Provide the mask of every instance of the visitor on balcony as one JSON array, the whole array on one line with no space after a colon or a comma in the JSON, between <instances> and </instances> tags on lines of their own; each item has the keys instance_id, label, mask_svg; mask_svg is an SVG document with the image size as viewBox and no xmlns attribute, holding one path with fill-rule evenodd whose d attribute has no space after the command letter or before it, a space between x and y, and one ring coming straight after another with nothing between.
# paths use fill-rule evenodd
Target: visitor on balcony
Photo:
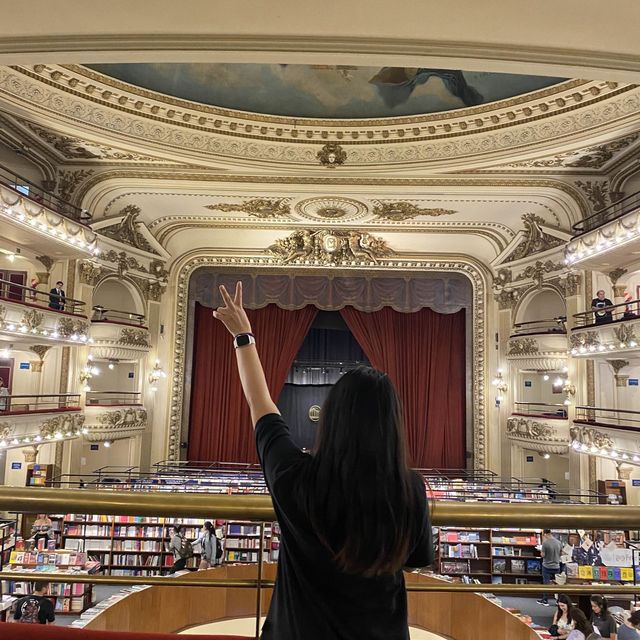
<instances>
[{"instance_id":1,"label":"visitor on balcony","mask_svg":"<svg viewBox=\"0 0 640 640\"><path fill-rule=\"evenodd\" d=\"M638 317L636 313L633 310L631 303L633 299L629 291L625 290L624 293L624 298L625 307L623 315L623 319L630 319Z\"/></svg>"},{"instance_id":2,"label":"visitor on balcony","mask_svg":"<svg viewBox=\"0 0 640 640\"><path fill-rule=\"evenodd\" d=\"M609 299L605 297L605 291L600 289L597 293L597 297L592 300L592 308L595 318L595 324L611 323L613 319L611 307L614 305Z\"/></svg>"},{"instance_id":3,"label":"visitor on balcony","mask_svg":"<svg viewBox=\"0 0 640 640\"><path fill-rule=\"evenodd\" d=\"M8 389L4 385L4 380L0 377L0 412L4 412L8 410L9 406L9 401L8 399L9 393Z\"/></svg>"},{"instance_id":4,"label":"visitor on balcony","mask_svg":"<svg viewBox=\"0 0 640 640\"><path fill-rule=\"evenodd\" d=\"M50 290L49 308L55 310L64 311L66 301L65 297L65 293L63 289L63 281L56 281L56 287Z\"/></svg>"}]
</instances>

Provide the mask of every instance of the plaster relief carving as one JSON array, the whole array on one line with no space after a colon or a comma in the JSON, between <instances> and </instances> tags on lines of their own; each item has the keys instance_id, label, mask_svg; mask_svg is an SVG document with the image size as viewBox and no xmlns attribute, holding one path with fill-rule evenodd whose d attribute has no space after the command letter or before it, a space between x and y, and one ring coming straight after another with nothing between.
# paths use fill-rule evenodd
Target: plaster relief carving
<instances>
[{"instance_id":1,"label":"plaster relief carving","mask_svg":"<svg viewBox=\"0 0 640 640\"><path fill-rule=\"evenodd\" d=\"M537 341L533 338L519 338L509 340L509 348L507 354L511 356L530 355L539 354L539 346Z\"/></svg>"},{"instance_id":2,"label":"plaster relief carving","mask_svg":"<svg viewBox=\"0 0 640 640\"><path fill-rule=\"evenodd\" d=\"M597 348L600 344L600 338L598 332L594 331L588 331L584 332L578 332L572 333L569 337L569 344L571 349L578 348L576 349L585 348L590 349L590 347Z\"/></svg>"},{"instance_id":3,"label":"plaster relief carving","mask_svg":"<svg viewBox=\"0 0 640 640\"><path fill-rule=\"evenodd\" d=\"M42 437L46 439L50 439L55 438L56 433L65 434L74 432L82 429L85 421L85 416L80 413L71 413L67 414L62 414L46 420L41 424L39 430Z\"/></svg>"},{"instance_id":4,"label":"plaster relief carving","mask_svg":"<svg viewBox=\"0 0 640 640\"><path fill-rule=\"evenodd\" d=\"M290 200L287 198L254 198L239 204L231 204L225 203L205 205L206 209L228 212L244 212L251 216L265 219L289 216L291 212L290 205Z\"/></svg>"},{"instance_id":5,"label":"plaster relief carving","mask_svg":"<svg viewBox=\"0 0 640 640\"><path fill-rule=\"evenodd\" d=\"M20 324L25 327L30 332L37 330L41 325L44 320L44 314L36 311L35 309L24 311Z\"/></svg>"},{"instance_id":6,"label":"plaster relief carving","mask_svg":"<svg viewBox=\"0 0 640 640\"><path fill-rule=\"evenodd\" d=\"M284 264L311 264L333 266L331 265L377 264L379 259L392 254L385 241L365 232L338 230L305 230L298 231L268 247L267 251L278 258Z\"/></svg>"},{"instance_id":7,"label":"plaster relief carving","mask_svg":"<svg viewBox=\"0 0 640 640\"><path fill-rule=\"evenodd\" d=\"M68 338L74 334L80 337L88 335L88 330L89 328L87 323L77 319L69 318L61 318L58 322L56 331L64 338Z\"/></svg>"},{"instance_id":8,"label":"plaster relief carving","mask_svg":"<svg viewBox=\"0 0 640 640\"><path fill-rule=\"evenodd\" d=\"M554 248L564 244L563 240L548 234L544 232L541 226L544 222L544 219L537 215L532 213L526 213L521 218L524 225L524 238L504 262L512 262L528 256Z\"/></svg>"},{"instance_id":9,"label":"plaster relief carving","mask_svg":"<svg viewBox=\"0 0 640 640\"><path fill-rule=\"evenodd\" d=\"M95 286L103 274L103 269L97 263L87 260L83 260L79 262L79 274L80 282L91 286Z\"/></svg>"},{"instance_id":10,"label":"plaster relief carving","mask_svg":"<svg viewBox=\"0 0 640 640\"><path fill-rule=\"evenodd\" d=\"M599 449L604 448L610 448L614 447L614 443L611 437L593 428L583 427L575 425L570 428L570 434L571 440L585 445L589 447L594 446Z\"/></svg>"},{"instance_id":11,"label":"plaster relief carving","mask_svg":"<svg viewBox=\"0 0 640 640\"><path fill-rule=\"evenodd\" d=\"M58 195L63 201L70 202L79 185L86 179L90 177L95 172L92 170L72 170L68 171L60 171L58 176L57 185Z\"/></svg>"},{"instance_id":12,"label":"plaster relief carving","mask_svg":"<svg viewBox=\"0 0 640 640\"><path fill-rule=\"evenodd\" d=\"M117 343L126 346L150 347L148 331L144 329L123 328Z\"/></svg>"},{"instance_id":13,"label":"plaster relief carving","mask_svg":"<svg viewBox=\"0 0 640 640\"><path fill-rule=\"evenodd\" d=\"M579 289L581 281L581 274L570 273L565 276L558 279L558 285L562 291L565 297L573 296L578 294Z\"/></svg>"},{"instance_id":14,"label":"plaster relief carving","mask_svg":"<svg viewBox=\"0 0 640 640\"><path fill-rule=\"evenodd\" d=\"M616 338L620 344L628 345L632 342L639 342L636 336L634 331L634 327L625 324L621 324L614 328L614 334Z\"/></svg>"},{"instance_id":15,"label":"plaster relief carving","mask_svg":"<svg viewBox=\"0 0 640 640\"><path fill-rule=\"evenodd\" d=\"M605 208L609 203L609 184L606 180L601 182L591 181L576 181L575 183L584 193L589 201L593 206L593 211L597 212Z\"/></svg>"},{"instance_id":16,"label":"plaster relief carving","mask_svg":"<svg viewBox=\"0 0 640 640\"><path fill-rule=\"evenodd\" d=\"M376 201L372 213L376 217L389 220L398 221L402 221L420 216L436 217L455 214L458 211L441 208L430 208L420 207L407 201L388 202Z\"/></svg>"},{"instance_id":17,"label":"plaster relief carving","mask_svg":"<svg viewBox=\"0 0 640 640\"><path fill-rule=\"evenodd\" d=\"M317 152L316 156L320 163L322 165L328 168L334 168L343 165L347 159L347 155L341 145L335 142L328 142L323 146L321 150Z\"/></svg>"},{"instance_id":18,"label":"plaster relief carving","mask_svg":"<svg viewBox=\"0 0 640 640\"><path fill-rule=\"evenodd\" d=\"M87 425L88 433L85 437L90 441L95 441L114 440L138 436L147 426L147 411L142 408L129 407L116 410L107 411L94 417L97 424L91 424Z\"/></svg>"},{"instance_id":19,"label":"plaster relief carving","mask_svg":"<svg viewBox=\"0 0 640 640\"><path fill-rule=\"evenodd\" d=\"M142 210L136 205L129 204L118 213L124 216L118 224L99 228L99 233L120 242L153 254L159 255L142 233L137 228L144 224L137 220Z\"/></svg>"},{"instance_id":20,"label":"plaster relief carving","mask_svg":"<svg viewBox=\"0 0 640 640\"><path fill-rule=\"evenodd\" d=\"M519 290L510 289L510 290L505 289L494 294L494 298L498 303L499 310L513 310L518 302L520 295Z\"/></svg>"},{"instance_id":21,"label":"plaster relief carving","mask_svg":"<svg viewBox=\"0 0 640 640\"><path fill-rule=\"evenodd\" d=\"M549 441L560 440L557 437L557 430L549 424L522 418L512 417L507 420L507 436L544 441Z\"/></svg>"}]
</instances>

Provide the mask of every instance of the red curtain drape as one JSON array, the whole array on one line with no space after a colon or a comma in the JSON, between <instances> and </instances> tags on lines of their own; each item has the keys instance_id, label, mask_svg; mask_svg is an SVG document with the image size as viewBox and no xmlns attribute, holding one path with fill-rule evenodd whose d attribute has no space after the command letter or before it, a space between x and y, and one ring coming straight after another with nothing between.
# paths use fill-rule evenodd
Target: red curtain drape
<instances>
[{"instance_id":1,"label":"red curtain drape","mask_svg":"<svg viewBox=\"0 0 640 640\"><path fill-rule=\"evenodd\" d=\"M230 334L222 324L212 316L212 309L196 303L190 421L187 459L194 461L257 462L249 409L242 392ZM313 305L297 310L284 310L273 304L263 308L247 311L263 365L268 386L275 400L280 394L293 361L318 311Z\"/></svg>"},{"instance_id":2,"label":"red curtain drape","mask_svg":"<svg viewBox=\"0 0 640 640\"><path fill-rule=\"evenodd\" d=\"M359 311L351 307L345 307L340 313L374 367L386 372L395 384L403 404L410 462L414 467L429 468L462 468L466 467L465 454L465 310L452 314L440 314L428 309L422 309L414 313L400 313L388 307L369 313Z\"/></svg>"}]
</instances>

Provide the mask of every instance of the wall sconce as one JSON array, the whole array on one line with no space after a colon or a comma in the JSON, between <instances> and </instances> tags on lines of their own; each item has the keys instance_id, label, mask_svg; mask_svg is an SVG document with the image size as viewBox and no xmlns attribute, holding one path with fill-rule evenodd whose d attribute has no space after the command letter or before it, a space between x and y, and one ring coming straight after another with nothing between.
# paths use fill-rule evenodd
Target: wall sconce
<instances>
[{"instance_id":1,"label":"wall sconce","mask_svg":"<svg viewBox=\"0 0 640 640\"><path fill-rule=\"evenodd\" d=\"M159 380L167 377L167 375L161 367L160 365L160 361L156 360L153 370L149 373L148 380L151 385L150 390L154 392L158 390L156 385Z\"/></svg>"},{"instance_id":2,"label":"wall sconce","mask_svg":"<svg viewBox=\"0 0 640 640\"><path fill-rule=\"evenodd\" d=\"M100 374L100 369L93 365L93 357L89 355L87 363L81 370L79 375L79 379L83 387L83 392L90 392L91 388L88 384L92 377Z\"/></svg>"},{"instance_id":3,"label":"wall sconce","mask_svg":"<svg viewBox=\"0 0 640 640\"><path fill-rule=\"evenodd\" d=\"M562 390L566 397L564 401L564 405L567 406L571 405L571 396L574 396L576 393L576 387L566 378L563 385Z\"/></svg>"},{"instance_id":4,"label":"wall sconce","mask_svg":"<svg viewBox=\"0 0 640 640\"><path fill-rule=\"evenodd\" d=\"M496 407L500 407L500 405L503 400L503 395L508 389L506 382L503 378L502 369L498 369L496 377L493 379L492 384L496 389L498 393L495 399Z\"/></svg>"}]
</instances>

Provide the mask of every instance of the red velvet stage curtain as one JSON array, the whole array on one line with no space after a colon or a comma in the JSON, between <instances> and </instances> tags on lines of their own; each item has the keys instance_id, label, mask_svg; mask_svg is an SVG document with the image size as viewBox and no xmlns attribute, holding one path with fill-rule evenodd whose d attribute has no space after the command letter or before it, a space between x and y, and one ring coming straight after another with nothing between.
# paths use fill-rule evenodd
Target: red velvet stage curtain
<instances>
[{"instance_id":1,"label":"red velvet stage curtain","mask_svg":"<svg viewBox=\"0 0 640 640\"><path fill-rule=\"evenodd\" d=\"M440 314L426 308L413 313L400 313L388 307L369 313L359 311L351 307L345 307L340 313L374 367L386 372L391 377L402 399L410 463L418 468L462 468L466 467L465 454L465 310L452 314Z\"/></svg>"},{"instance_id":2,"label":"red velvet stage curtain","mask_svg":"<svg viewBox=\"0 0 640 640\"><path fill-rule=\"evenodd\" d=\"M255 462L257 458L248 405L243 396L230 334L222 324L212 316L212 309L196 303L193 365L188 453L188 459L194 461ZM317 313L317 309L311 305L299 310L284 310L273 304L260 309L247 311L255 335L267 382L274 399L280 394L293 361Z\"/></svg>"}]
</instances>

